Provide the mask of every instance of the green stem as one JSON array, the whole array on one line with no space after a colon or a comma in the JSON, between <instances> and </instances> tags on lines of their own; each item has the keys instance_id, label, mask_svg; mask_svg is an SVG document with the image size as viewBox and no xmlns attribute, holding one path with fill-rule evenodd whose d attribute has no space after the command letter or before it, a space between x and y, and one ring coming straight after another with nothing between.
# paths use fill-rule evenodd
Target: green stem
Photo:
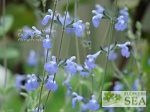
<instances>
[{"instance_id":1,"label":"green stem","mask_svg":"<svg viewBox=\"0 0 150 112\"><path fill-rule=\"evenodd\" d=\"M58 57L58 61L59 61L61 53L62 46L63 42L64 34L66 21L67 13L69 5L69 0L67 2L67 4L65 14L64 25L62 27L62 33L60 43ZM47 96L46 99L44 107L45 108L50 94L52 92L50 91L49 91ZM53 81L54 81L56 77L56 72L54 75Z\"/></svg>"},{"instance_id":2,"label":"green stem","mask_svg":"<svg viewBox=\"0 0 150 112\"><path fill-rule=\"evenodd\" d=\"M41 89L40 90L40 94L38 107L38 111L36 112L39 112L40 104L41 104L41 100L43 88L45 75L46 72L43 68L43 73L42 77L43 75ZM53 14L50 26L50 32L49 36L51 37L52 28L54 19L55 11L56 13L56 8L58 0L55 0L54 4L53 13ZM48 53L49 49L47 49L46 58L44 62L45 64L47 62L48 58ZM44 58L45 58L45 57L44 56Z\"/></svg>"},{"instance_id":3,"label":"green stem","mask_svg":"<svg viewBox=\"0 0 150 112\"><path fill-rule=\"evenodd\" d=\"M105 80L105 79L107 72L108 58L110 50L110 46L113 35L113 20L111 20L110 25L110 33L108 43L108 51L106 55L106 57L105 68L103 77L101 86L100 93L98 100L101 101L102 96L101 98L102 93Z\"/></svg>"}]
</instances>

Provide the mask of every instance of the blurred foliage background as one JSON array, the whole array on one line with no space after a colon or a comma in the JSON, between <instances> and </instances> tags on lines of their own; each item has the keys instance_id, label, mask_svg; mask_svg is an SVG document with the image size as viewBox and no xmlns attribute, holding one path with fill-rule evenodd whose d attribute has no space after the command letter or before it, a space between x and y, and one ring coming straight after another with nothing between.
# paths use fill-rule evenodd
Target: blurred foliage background
<instances>
[{"instance_id":1,"label":"blurred foliage background","mask_svg":"<svg viewBox=\"0 0 150 112\"><path fill-rule=\"evenodd\" d=\"M0 23L0 68L0 86L3 87L4 69L4 65L3 61L5 56L4 55L4 44L6 44L7 48L6 52L7 54L8 78L8 83L9 91L6 91L7 95L6 98L7 106L5 106L10 108L10 110L6 112L22 112L22 105L24 105L24 97L20 96L18 92L11 88L15 87L14 81L15 79L14 77L16 73L23 74L32 74L35 69L35 74L41 75L43 68L43 58L41 55L43 51L42 42L40 41L20 41L23 26L35 26L42 29L41 21L43 12L53 8L53 0L47 0L45 11L43 8L42 1L38 0L7 0L6 3L5 30L6 34L5 39L4 39L1 20ZM100 27L95 29L91 23L92 17L92 10L95 9L95 4L100 4L106 8L111 9L112 4L113 0L78 0L78 5L77 18L82 19L84 23L86 22L90 22L90 32L91 46L91 50L87 49L83 47L81 39L78 39L79 43L80 63L82 65L87 54L97 52L101 46L107 46L107 38L105 38L108 32L109 24L107 20L101 20ZM137 20L142 23L142 34L141 38L143 43L142 48L142 65L143 69L147 74L146 82L145 86L146 88L147 94L150 94L149 82L150 80L150 68L147 63L148 58L150 58L150 21L149 23L150 17L150 0L118 0L118 8L123 8L121 7L127 6L129 9L130 16L132 20L132 27L134 34L136 30L135 24ZM65 89L60 87L56 93L50 95L50 102L48 102L48 105L54 105L52 106L48 106L47 110L54 110L53 112L64 112L59 110L64 106L65 94ZM65 37L63 41L61 59L67 58L73 55L77 56L76 49L75 38L71 35L65 34ZM130 71L134 67L135 63L132 57L128 59L122 58L118 51L119 56L120 55L116 62L120 70L123 71L127 69ZM34 49L38 55L40 62L38 68L28 66L26 62L27 57L29 53L30 49ZM60 35L61 27L56 32L57 36L54 40L53 50L52 54L57 56L59 47L60 39ZM115 31L113 41L114 42L124 43L127 39L127 35L124 33ZM108 69L108 74L106 80L109 86L109 82L113 86L114 81L119 79L114 78L112 73L113 73L112 65L110 63ZM57 12L61 13L63 16L66 5L66 0L63 0L58 3ZM96 63L102 68L104 67L105 57L104 54L102 57L97 59ZM60 70L57 79L60 86L61 86L64 79L64 76ZM72 0L69 6L69 11L72 16L74 16L74 1ZM68 107L68 112L77 112L77 110L71 110L71 102ZM75 87L76 87L78 80L75 78L72 82ZM0 2L0 14L2 18L2 0ZM101 77L103 72L99 71L98 79ZM135 79L130 77L133 76L128 76L128 78L131 82ZM83 40L87 38L86 32L83 37ZM86 84L85 83L85 87L83 84L83 89L90 85ZM118 112L121 112L122 108L118 108ZM150 101L147 101L147 106L148 104ZM66 100L65 103L69 103ZM112 88L106 87L108 89ZM45 112L51 112L47 111Z\"/></svg>"}]
</instances>

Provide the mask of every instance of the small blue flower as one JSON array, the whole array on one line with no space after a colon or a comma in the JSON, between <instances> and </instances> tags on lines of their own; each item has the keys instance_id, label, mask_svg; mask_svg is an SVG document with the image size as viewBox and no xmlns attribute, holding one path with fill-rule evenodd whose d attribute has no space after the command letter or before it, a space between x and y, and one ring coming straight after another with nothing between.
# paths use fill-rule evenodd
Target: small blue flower
<instances>
[{"instance_id":1,"label":"small blue flower","mask_svg":"<svg viewBox=\"0 0 150 112\"><path fill-rule=\"evenodd\" d=\"M83 97L78 95L77 93L73 92L72 95L75 96L72 100L72 108L75 108L75 105L76 101L80 101L83 100Z\"/></svg>"},{"instance_id":2,"label":"small blue flower","mask_svg":"<svg viewBox=\"0 0 150 112\"><path fill-rule=\"evenodd\" d=\"M33 66L37 65L38 61L38 58L36 52L34 50L30 50L29 55L27 59L27 63L28 65Z\"/></svg>"},{"instance_id":3,"label":"small blue flower","mask_svg":"<svg viewBox=\"0 0 150 112\"><path fill-rule=\"evenodd\" d=\"M117 44L117 46L121 48L121 52L122 56L128 58L130 55L129 48L126 46L130 45L130 42L127 42L123 44Z\"/></svg>"},{"instance_id":4,"label":"small blue flower","mask_svg":"<svg viewBox=\"0 0 150 112\"><path fill-rule=\"evenodd\" d=\"M94 69L92 68L96 68L95 60L93 59L97 58L97 57L100 53L102 51L98 51L98 52L92 55L87 55L87 59L85 61L85 65L88 67Z\"/></svg>"},{"instance_id":5,"label":"small blue flower","mask_svg":"<svg viewBox=\"0 0 150 112\"><path fill-rule=\"evenodd\" d=\"M53 15L53 11L50 9L48 9L48 11L50 14L51 15L47 15L43 18L42 23L43 26L47 25L48 22L51 18L52 20ZM56 18L57 17L54 17L54 21Z\"/></svg>"},{"instance_id":6,"label":"small blue flower","mask_svg":"<svg viewBox=\"0 0 150 112\"><path fill-rule=\"evenodd\" d=\"M115 90L113 91L119 91L123 89L124 87L125 86L118 81L116 81L113 89Z\"/></svg>"},{"instance_id":7,"label":"small blue flower","mask_svg":"<svg viewBox=\"0 0 150 112\"><path fill-rule=\"evenodd\" d=\"M119 31L123 31L127 26L127 22L125 20L124 16L120 15L122 16L120 16L116 19L119 21L115 24L115 29Z\"/></svg>"},{"instance_id":8,"label":"small blue flower","mask_svg":"<svg viewBox=\"0 0 150 112\"><path fill-rule=\"evenodd\" d=\"M30 28L26 26L23 27L23 31L22 38L25 39L27 39L30 35L31 40L34 36L34 33L31 28Z\"/></svg>"},{"instance_id":9,"label":"small blue flower","mask_svg":"<svg viewBox=\"0 0 150 112\"><path fill-rule=\"evenodd\" d=\"M128 8L126 7L124 8L119 11L121 15L125 16L124 17L125 22L127 22L129 17Z\"/></svg>"},{"instance_id":10,"label":"small blue flower","mask_svg":"<svg viewBox=\"0 0 150 112\"><path fill-rule=\"evenodd\" d=\"M73 23L73 27L75 28L75 35L78 37L82 37L82 33L84 32L85 28L85 26L82 22L82 20L78 20L77 22Z\"/></svg>"},{"instance_id":11,"label":"small blue flower","mask_svg":"<svg viewBox=\"0 0 150 112\"><path fill-rule=\"evenodd\" d=\"M35 36L36 33L36 35L40 35L41 34L41 30L40 32L35 26L32 26L32 29L35 31L33 31Z\"/></svg>"},{"instance_id":12,"label":"small blue flower","mask_svg":"<svg viewBox=\"0 0 150 112\"><path fill-rule=\"evenodd\" d=\"M81 76L86 77L90 75L90 72L88 71L88 67L86 67L86 64L84 67L80 66L77 66L77 70L79 71Z\"/></svg>"},{"instance_id":13,"label":"small blue flower","mask_svg":"<svg viewBox=\"0 0 150 112\"><path fill-rule=\"evenodd\" d=\"M22 82L26 79L25 75L16 74L15 79L16 88L19 90L20 90L22 85L23 85Z\"/></svg>"},{"instance_id":14,"label":"small blue flower","mask_svg":"<svg viewBox=\"0 0 150 112\"><path fill-rule=\"evenodd\" d=\"M138 91L140 87L140 80L138 79L137 78L134 82L132 87L134 91Z\"/></svg>"},{"instance_id":15,"label":"small blue flower","mask_svg":"<svg viewBox=\"0 0 150 112\"><path fill-rule=\"evenodd\" d=\"M116 60L118 55L117 54L115 51L110 51L108 58L108 60Z\"/></svg>"},{"instance_id":16,"label":"small blue flower","mask_svg":"<svg viewBox=\"0 0 150 112\"><path fill-rule=\"evenodd\" d=\"M114 112L114 108L112 107L104 107L105 110L107 110L107 112Z\"/></svg>"},{"instance_id":17,"label":"small blue flower","mask_svg":"<svg viewBox=\"0 0 150 112\"><path fill-rule=\"evenodd\" d=\"M92 95L92 98L86 105L89 110L98 110L100 106L96 100L95 95Z\"/></svg>"},{"instance_id":18,"label":"small blue flower","mask_svg":"<svg viewBox=\"0 0 150 112\"><path fill-rule=\"evenodd\" d=\"M38 111L38 107L37 107L34 112L43 112L45 111L43 109L39 109L39 111Z\"/></svg>"},{"instance_id":19,"label":"small blue flower","mask_svg":"<svg viewBox=\"0 0 150 112\"><path fill-rule=\"evenodd\" d=\"M94 10L91 12L96 15L92 17L92 22L95 28L97 28L99 25L100 24L100 20L103 16L103 14L100 14L98 13Z\"/></svg>"},{"instance_id":20,"label":"small blue flower","mask_svg":"<svg viewBox=\"0 0 150 112\"><path fill-rule=\"evenodd\" d=\"M26 76L29 78L27 82L25 84L25 88L27 91L31 91L37 88L38 88L38 79L35 74L32 74L32 76L30 75Z\"/></svg>"},{"instance_id":21,"label":"small blue flower","mask_svg":"<svg viewBox=\"0 0 150 112\"><path fill-rule=\"evenodd\" d=\"M45 63L44 67L45 71L46 71L51 75L55 74L58 70L58 67L56 61L56 57L54 56L52 56L52 61Z\"/></svg>"},{"instance_id":22,"label":"small blue flower","mask_svg":"<svg viewBox=\"0 0 150 112\"><path fill-rule=\"evenodd\" d=\"M76 75L77 69L77 64L75 62L71 62L77 57L73 56L71 58L66 61L66 65L67 63L66 68L66 73L70 73L72 77L75 73Z\"/></svg>"},{"instance_id":23,"label":"small blue flower","mask_svg":"<svg viewBox=\"0 0 150 112\"><path fill-rule=\"evenodd\" d=\"M148 60L148 66L150 66L150 57Z\"/></svg>"},{"instance_id":24,"label":"small blue flower","mask_svg":"<svg viewBox=\"0 0 150 112\"><path fill-rule=\"evenodd\" d=\"M25 39L27 39L30 35L30 37L32 40L35 34L37 35L41 35L41 31L40 31L34 26L33 25L31 30L30 28L25 26L24 28L23 26L23 31L22 38Z\"/></svg>"},{"instance_id":25,"label":"small blue flower","mask_svg":"<svg viewBox=\"0 0 150 112\"><path fill-rule=\"evenodd\" d=\"M43 40L43 47L46 48L52 48L52 43L50 39L49 35L46 35L46 39Z\"/></svg>"},{"instance_id":26,"label":"small blue flower","mask_svg":"<svg viewBox=\"0 0 150 112\"><path fill-rule=\"evenodd\" d=\"M58 86L56 82L57 81L53 81L53 77L54 76L50 75L46 84L46 89L50 91L55 92L57 90Z\"/></svg>"},{"instance_id":27,"label":"small blue flower","mask_svg":"<svg viewBox=\"0 0 150 112\"><path fill-rule=\"evenodd\" d=\"M92 18L92 22L95 28L97 28L98 27L100 23L100 19L103 17L103 13L104 9L101 5L97 4L95 5L96 9L97 10L92 10L92 13L95 14Z\"/></svg>"}]
</instances>

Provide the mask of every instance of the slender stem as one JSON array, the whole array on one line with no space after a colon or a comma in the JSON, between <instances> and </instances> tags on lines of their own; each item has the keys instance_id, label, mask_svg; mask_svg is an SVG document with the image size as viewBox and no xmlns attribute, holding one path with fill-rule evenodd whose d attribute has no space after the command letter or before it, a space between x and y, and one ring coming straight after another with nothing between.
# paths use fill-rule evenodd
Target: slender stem
<instances>
[{"instance_id":1,"label":"slender stem","mask_svg":"<svg viewBox=\"0 0 150 112\"><path fill-rule=\"evenodd\" d=\"M58 61L60 58L61 52L63 41L65 28L66 21L67 13L69 5L69 0L67 2L67 4L65 14L64 24L63 24L62 28L62 32L61 39L60 43L58 57ZM44 107L45 108L50 94L52 92L50 91L49 91L47 96L46 99ZM56 72L54 75L53 81L54 81L56 77Z\"/></svg>"},{"instance_id":2,"label":"slender stem","mask_svg":"<svg viewBox=\"0 0 150 112\"><path fill-rule=\"evenodd\" d=\"M92 96L94 93L94 74L90 75L92 76Z\"/></svg>"},{"instance_id":3,"label":"slender stem","mask_svg":"<svg viewBox=\"0 0 150 112\"><path fill-rule=\"evenodd\" d=\"M79 45L78 38L75 36L76 49L77 59L78 64L80 64L80 58L79 49ZM77 0L74 0L74 20L76 21L77 14L77 10L78 6Z\"/></svg>"},{"instance_id":4,"label":"slender stem","mask_svg":"<svg viewBox=\"0 0 150 112\"><path fill-rule=\"evenodd\" d=\"M40 105L41 101L42 94L44 82L45 74L46 73L44 69L43 70L43 74L42 83L40 91L40 95L39 99L38 110L37 112L39 112ZM54 4L53 13L53 14L50 26L50 32L49 36L51 37L52 28L53 24L54 18L55 13L58 0L55 0ZM49 49L47 49L46 58L44 62L46 63L48 59L48 53ZM45 57L44 56L44 58L45 58Z\"/></svg>"},{"instance_id":5,"label":"slender stem","mask_svg":"<svg viewBox=\"0 0 150 112\"><path fill-rule=\"evenodd\" d=\"M111 20L110 25L110 33L108 43L108 53L107 51L106 57L105 68L103 77L101 86L100 93L98 100L101 101L101 97L102 93L105 80L105 79L107 72L108 58L110 50L110 46L113 35L113 20Z\"/></svg>"},{"instance_id":6,"label":"slender stem","mask_svg":"<svg viewBox=\"0 0 150 112\"><path fill-rule=\"evenodd\" d=\"M6 49L7 51L7 47L6 43L7 45L6 41L7 41L5 33L5 0L3 0L3 10L2 8L3 12L3 30L4 44L4 61L5 73L4 86L4 90L6 88L7 78L7 56Z\"/></svg>"},{"instance_id":7,"label":"slender stem","mask_svg":"<svg viewBox=\"0 0 150 112\"><path fill-rule=\"evenodd\" d=\"M124 82L130 91L131 90L132 90L129 84L128 83L128 82L125 78L123 73L119 70L114 61L112 61L113 68L114 68L116 72L120 75L121 78Z\"/></svg>"}]
</instances>

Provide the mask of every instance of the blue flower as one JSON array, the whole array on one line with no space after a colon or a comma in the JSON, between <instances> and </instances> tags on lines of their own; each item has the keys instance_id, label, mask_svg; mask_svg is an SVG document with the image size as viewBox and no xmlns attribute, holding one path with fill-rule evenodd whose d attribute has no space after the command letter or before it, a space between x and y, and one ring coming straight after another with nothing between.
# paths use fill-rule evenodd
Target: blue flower
<instances>
[{"instance_id":1,"label":"blue flower","mask_svg":"<svg viewBox=\"0 0 150 112\"><path fill-rule=\"evenodd\" d=\"M100 106L96 100L95 95L92 95L92 98L86 105L89 110L98 110Z\"/></svg>"},{"instance_id":2,"label":"blue flower","mask_svg":"<svg viewBox=\"0 0 150 112\"><path fill-rule=\"evenodd\" d=\"M23 85L22 82L26 79L25 75L16 74L15 81L16 87L19 91L20 90L22 85Z\"/></svg>"},{"instance_id":3,"label":"blue flower","mask_svg":"<svg viewBox=\"0 0 150 112\"><path fill-rule=\"evenodd\" d=\"M34 33L32 29L26 26L24 28L23 26L23 31L22 38L25 39L27 39L30 35L31 40L34 36Z\"/></svg>"},{"instance_id":4,"label":"blue flower","mask_svg":"<svg viewBox=\"0 0 150 112\"><path fill-rule=\"evenodd\" d=\"M75 105L76 101L80 101L83 100L83 97L78 95L77 93L73 92L72 95L75 96L72 100L72 108L75 108Z\"/></svg>"},{"instance_id":5,"label":"blue flower","mask_svg":"<svg viewBox=\"0 0 150 112\"><path fill-rule=\"evenodd\" d=\"M92 18L92 22L95 28L97 28L98 27L100 23L100 19L103 17L103 13L104 9L101 5L97 4L94 6L98 9L94 10L92 10L92 13L95 14Z\"/></svg>"},{"instance_id":6,"label":"blue flower","mask_svg":"<svg viewBox=\"0 0 150 112\"><path fill-rule=\"evenodd\" d=\"M123 31L127 26L127 22L125 20L124 16L120 15L122 16L120 16L116 19L119 21L115 24L115 29L119 31Z\"/></svg>"},{"instance_id":7,"label":"blue flower","mask_svg":"<svg viewBox=\"0 0 150 112\"><path fill-rule=\"evenodd\" d=\"M37 107L34 112L40 112L44 112L43 109L39 109L39 111L38 111L38 107Z\"/></svg>"},{"instance_id":8,"label":"blue flower","mask_svg":"<svg viewBox=\"0 0 150 112\"><path fill-rule=\"evenodd\" d=\"M107 110L107 112L114 112L114 108L112 107L104 107L105 110Z\"/></svg>"},{"instance_id":9,"label":"blue flower","mask_svg":"<svg viewBox=\"0 0 150 112\"><path fill-rule=\"evenodd\" d=\"M118 55L117 54L115 51L110 51L108 58L108 60L116 60Z\"/></svg>"},{"instance_id":10,"label":"blue flower","mask_svg":"<svg viewBox=\"0 0 150 112\"><path fill-rule=\"evenodd\" d=\"M117 46L121 48L121 52L122 56L128 58L130 55L129 48L126 46L131 44L129 43L131 42L127 42L123 44L117 44Z\"/></svg>"},{"instance_id":11,"label":"blue flower","mask_svg":"<svg viewBox=\"0 0 150 112\"><path fill-rule=\"evenodd\" d=\"M124 87L125 86L118 81L116 81L114 85L113 91L114 90L115 91L119 91L123 89Z\"/></svg>"},{"instance_id":12,"label":"blue flower","mask_svg":"<svg viewBox=\"0 0 150 112\"><path fill-rule=\"evenodd\" d=\"M150 66L150 57L148 60L148 66Z\"/></svg>"},{"instance_id":13,"label":"blue flower","mask_svg":"<svg viewBox=\"0 0 150 112\"><path fill-rule=\"evenodd\" d=\"M92 22L95 28L97 28L99 26L100 22L100 20L103 16L103 14L101 14L97 13L94 9L92 12L94 14L95 14L92 18Z\"/></svg>"},{"instance_id":14,"label":"blue flower","mask_svg":"<svg viewBox=\"0 0 150 112\"><path fill-rule=\"evenodd\" d=\"M90 71L89 73L88 68L86 65L84 67L80 66L77 66L77 70L79 71L81 76L86 77L90 75Z\"/></svg>"},{"instance_id":15,"label":"blue flower","mask_svg":"<svg viewBox=\"0 0 150 112\"><path fill-rule=\"evenodd\" d=\"M52 61L45 63L44 67L45 71L46 71L51 75L55 74L58 70L58 67L56 61L56 57L54 56L52 56Z\"/></svg>"},{"instance_id":16,"label":"blue flower","mask_svg":"<svg viewBox=\"0 0 150 112\"><path fill-rule=\"evenodd\" d=\"M132 87L134 91L138 91L140 87L140 80L138 79L137 78L134 82Z\"/></svg>"},{"instance_id":17,"label":"blue flower","mask_svg":"<svg viewBox=\"0 0 150 112\"><path fill-rule=\"evenodd\" d=\"M32 76L30 75L26 76L29 78L27 82L25 84L25 88L27 91L31 91L37 88L38 88L38 79L35 74L32 74Z\"/></svg>"},{"instance_id":18,"label":"blue flower","mask_svg":"<svg viewBox=\"0 0 150 112\"><path fill-rule=\"evenodd\" d=\"M85 28L85 26L82 22L82 20L78 20L77 22L73 23L73 27L75 28L75 35L78 37L82 37L82 33L84 32Z\"/></svg>"},{"instance_id":19,"label":"blue flower","mask_svg":"<svg viewBox=\"0 0 150 112\"><path fill-rule=\"evenodd\" d=\"M48 11L50 14L51 15L47 15L43 18L42 23L43 26L47 25L48 22L51 18L52 20L53 15L53 11L50 9L48 9ZM54 17L54 21L56 19L55 15Z\"/></svg>"},{"instance_id":20,"label":"blue flower","mask_svg":"<svg viewBox=\"0 0 150 112\"><path fill-rule=\"evenodd\" d=\"M92 68L96 68L95 60L93 59L97 58L97 57L100 53L102 51L98 51L98 52L92 55L87 55L87 59L85 61L85 65L88 67L94 69Z\"/></svg>"},{"instance_id":21,"label":"blue flower","mask_svg":"<svg viewBox=\"0 0 150 112\"><path fill-rule=\"evenodd\" d=\"M43 47L46 48L51 48L52 47L52 43L50 39L49 35L46 35L46 39L43 40Z\"/></svg>"},{"instance_id":22,"label":"blue flower","mask_svg":"<svg viewBox=\"0 0 150 112\"><path fill-rule=\"evenodd\" d=\"M41 34L41 30L40 32L35 26L32 26L32 28L34 31L33 30L34 35L37 34L35 35L40 35Z\"/></svg>"},{"instance_id":23,"label":"blue flower","mask_svg":"<svg viewBox=\"0 0 150 112\"><path fill-rule=\"evenodd\" d=\"M27 59L27 63L28 65L33 66L37 65L38 61L38 58L36 52L34 50L30 50L29 55Z\"/></svg>"},{"instance_id":24,"label":"blue flower","mask_svg":"<svg viewBox=\"0 0 150 112\"><path fill-rule=\"evenodd\" d=\"M57 81L53 81L53 76L50 75L46 84L46 89L50 91L55 92L57 90L58 86L56 82Z\"/></svg>"},{"instance_id":25,"label":"blue flower","mask_svg":"<svg viewBox=\"0 0 150 112\"><path fill-rule=\"evenodd\" d=\"M73 56L71 58L66 61L66 65L67 63L66 68L66 73L70 73L72 77L77 71L77 64L75 62L71 62L77 57Z\"/></svg>"},{"instance_id":26,"label":"blue flower","mask_svg":"<svg viewBox=\"0 0 150 112\"><path fill-rule=\"evenodd\" d=\"M32 26L32 29L29 28L25 26L23 29L23 31L22 38L25 39L26 39L30 36L31 39L33 39L34 35L40 35L41 34L41 30L40 32L35 26Z\"/></svg>"},{"instance_id":27,"label":"blue flower","mask_svg":"<svg viewBox=\"0 0 150 112\"><path fill-rule=\"evenodd\" d=\"M127 22L129 17L128 8L126 7L124 8L119 11L121 15L125 16L124 17L125 22Z\"/></svg>"}]
</instances>

